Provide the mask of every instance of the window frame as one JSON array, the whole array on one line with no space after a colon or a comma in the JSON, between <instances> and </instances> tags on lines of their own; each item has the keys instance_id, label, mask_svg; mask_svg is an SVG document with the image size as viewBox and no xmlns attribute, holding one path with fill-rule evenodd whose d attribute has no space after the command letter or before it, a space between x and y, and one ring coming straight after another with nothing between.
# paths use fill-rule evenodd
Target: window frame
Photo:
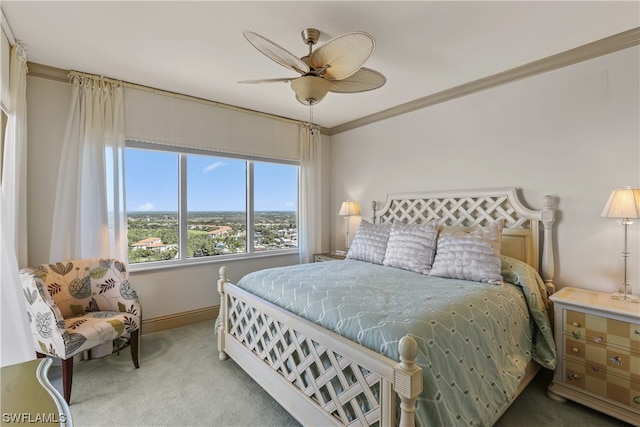
<instances>
[{"instance_id":1,"label":"window frame","mask_svg":"<svg viewBox=\"0 0 640 427\"><path fill-rule=\"evenodd\" d=\"M220 262L225 261L288 255L299 255L299 247L284 249L275 249L264 251L255 251L254 214L254 166L255 162L269 163L293 166L297 166L297 188L296 225L299 237L300 191L300 165L298 161L235 154L205 149L171 145L129 139L125 139L125 165L127 148L165 152L178 153L178 223L179 259L133 263L127 262L129 270L133 272L137 271L154 270ZM188 155L198 155L246 161L246 253L223 254L204 257L187 257L187 232L188 227L187 208L187 159ZM128 212L125 200L125 212L128 224ZM124 185L126 195L126 175ZM127 251L129 250L127 236Z\"/></svg>"}]
</instances>

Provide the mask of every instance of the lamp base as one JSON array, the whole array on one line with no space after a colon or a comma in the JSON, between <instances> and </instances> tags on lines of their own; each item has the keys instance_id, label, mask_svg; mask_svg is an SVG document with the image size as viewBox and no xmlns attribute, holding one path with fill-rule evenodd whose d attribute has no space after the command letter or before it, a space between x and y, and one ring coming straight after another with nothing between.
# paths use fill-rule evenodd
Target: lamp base
<instances>
[{"instance_id":1,"label":"lamp base","mask_svg":"<svg viewBox=\"0 0 640 427\"><path fill-rule=\"evenodd\" d=\"M619 293L615 293L611 295L612 300L613 299L625 301L636 303L640 303L640 297L635 295L629 294Z\"/></svg>"}]
</instances>

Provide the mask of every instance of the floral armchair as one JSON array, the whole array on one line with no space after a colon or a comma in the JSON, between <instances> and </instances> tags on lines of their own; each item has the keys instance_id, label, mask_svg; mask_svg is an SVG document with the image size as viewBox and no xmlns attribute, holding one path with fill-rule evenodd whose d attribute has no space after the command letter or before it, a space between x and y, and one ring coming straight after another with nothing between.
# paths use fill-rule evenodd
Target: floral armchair
<instances>
[{"instance_id":1,"label":"floral armchair","mask_svg":"<svg viewBox=\"0 0 640 427\"><path fill-rule=\"evenodd\" d=\"M141 306L138 296L129 283L125 263L115 259L81 259L40 265L36 267L21 269L20 274L32 335L37 357L53 356L63 360L63 389L65 401L70 402L74 355L117 339L126 339L130 342L132 358L135 368L139 368L138 355L138 340L141 321Z\"/></svg>"}]
</instances>

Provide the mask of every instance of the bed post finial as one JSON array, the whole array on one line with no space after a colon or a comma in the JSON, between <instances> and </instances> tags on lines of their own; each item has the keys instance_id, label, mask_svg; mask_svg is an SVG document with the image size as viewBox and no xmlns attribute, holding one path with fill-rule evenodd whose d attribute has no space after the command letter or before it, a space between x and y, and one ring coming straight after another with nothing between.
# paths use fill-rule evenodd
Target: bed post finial
<instances>
[{"instance_id":1,"label":"bed post finial","mask_svg":"<svg viewBox=\"0 0 640 427\"><path fill-rule=\"evenodd\" d=\"M229 267L223 266L219 270L219 279L217 283L217 288L220 295L220 305L219 316L221 320L219 323L217 331L217 340L219 356L219 360L226 360L229 356L224 352L225 344L224 340L225 338L225 332L227 329L227 301L224 289L225 285L228 281L227 275Z\"/></svg>"},{"instance_id":2,"label":"bed post finial","mask_svg":"<svg viewBox=\"0 0 640 427\"><path fill-rule=\"evenodd\" d=\"M226 266L222 266L221 268L220 266L219 273L220 279L226 282L227 280L228 267Z\"/></svg>"},{"instance_id":3,"label":"bed post finial","mask_svg":"<svg viewBox=\"0 0 640 427\"><path fill-rule=\"evenodd\" d=\"M394 389L399 396L401 401L400 406L401 411L400 416L399 426L404 427L415 426L415 416L416 406L415 402L417 398L423 390L423 383L422 368L417 365L417 360L418 348L416 340L411 335L405 335L399 342L400 363L394 366Z\"/></svg>"},{"instance_id":4,"label":"bed post finial","mask_svg":"<svg viewBox=\"0 0 640 427\"><path fill-rule=\"evenodd\" d=\"M553 241L553 226L555 219L554 197L550 195L545 195L543 201L543 208L541 212L541 221L543 225L543 237L542 265L541 269L542 277L550 294L555 293L555 286L553 282L555 271L555 267Z\"/></svg>"}]
</instances>

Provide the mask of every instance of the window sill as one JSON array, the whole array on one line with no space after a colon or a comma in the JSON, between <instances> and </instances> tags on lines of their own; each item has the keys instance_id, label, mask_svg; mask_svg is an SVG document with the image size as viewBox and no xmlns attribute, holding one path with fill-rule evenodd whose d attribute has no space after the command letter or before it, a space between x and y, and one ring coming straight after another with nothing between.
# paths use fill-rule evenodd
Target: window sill
<instances>
[{"instance_id":1,"label":"window sill","mask_svg":"<svg viewBox=\"0 0 640 427\"><path fill-rule=\"evenodd\" d=\"M262 258L299 255L299 249L290 249L288 250L266 251L249 254L231 255L220 255L208 257L195 258L191 258L187 260L163 261L150 262L144 263L128 264L127 267L130 274L134 274L144 272L163 270L196 266L208 264L215 264L224 265L225 263L243 261Z\"/></svg>"}]
</instances>

